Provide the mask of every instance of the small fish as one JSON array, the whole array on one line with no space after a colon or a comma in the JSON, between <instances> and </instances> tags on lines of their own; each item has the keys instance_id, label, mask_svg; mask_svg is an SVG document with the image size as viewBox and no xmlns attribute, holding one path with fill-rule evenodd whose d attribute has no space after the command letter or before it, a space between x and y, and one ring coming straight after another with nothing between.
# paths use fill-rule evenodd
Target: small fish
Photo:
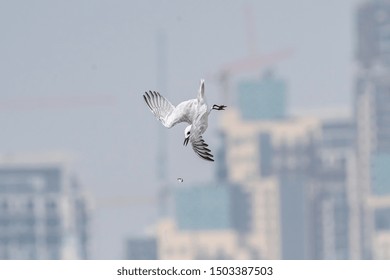
<instances>
[{"instance_id":1,"label":"small fish","mask_svg":"<svg viewBox=\"0 0 390 280\"><path fill-rule=\"evenodd\" d=\"M177 178L178 181L183 182L184 181L183 178L179 178L181 177Z\"/></svg>"}]
</instances>

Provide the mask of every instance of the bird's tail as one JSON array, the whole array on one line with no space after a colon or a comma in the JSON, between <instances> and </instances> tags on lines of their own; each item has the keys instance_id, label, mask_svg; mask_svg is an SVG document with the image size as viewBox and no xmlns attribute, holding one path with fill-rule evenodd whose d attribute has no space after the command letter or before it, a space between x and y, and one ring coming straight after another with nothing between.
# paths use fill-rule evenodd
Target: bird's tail
<instances>
[{"instance_id":1,"label":"bird's tail","mask_svg":"<svg viewBox=\"0 0 390 280\"><path fill-rule=\"evenodd\" d=\"M204 79L201 79L200 82L200 86L199 90L198 99L199 103L203 98L204 100L204 87L205 89L204 83Z\"/></svg>"}]
</instances>

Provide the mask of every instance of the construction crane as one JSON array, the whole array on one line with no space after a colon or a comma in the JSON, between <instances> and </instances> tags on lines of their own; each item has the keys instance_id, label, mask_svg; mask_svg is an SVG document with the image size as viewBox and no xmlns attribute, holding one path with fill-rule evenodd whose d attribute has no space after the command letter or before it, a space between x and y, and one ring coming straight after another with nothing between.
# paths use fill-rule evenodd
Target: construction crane
<instances>
[{"instance_id":1,"label":"construction crane","mask_svg":"<svg viewBox=\"0 0 390 280\"><path fill-rule=\"evenodd\" d=\"M245 57L221 66L217 73L208 76L208 78L211 82L215 81L219 84L224 104L230 104L230 83L232 76L243 73L247 73L260 70L262 68L270 66L291 56L294 51L290 48L266 54L259 54L257 46L255 22L253 12L253 8L248 5L243 8L246 24L246 33L248 49L249 54Z\"/></svg>"},{"instance_id":2,"label":"construction crane","mask_svg":"<svg viewBox=\"0 0 390 280\"><path fill-rule=\"evenodd\" d=\"M219 84L224 104L230 104L230 82L233 76L237 74L253 72L254 71L258 71L262 68L267 67L273 65L278 62L289 57L292 53L292 49L286 49L264 55L249 56L247 57L222 66L218 72L210 77L208 78L212 81L210 82L215 81Z\"/></svg>"}]
</instances>

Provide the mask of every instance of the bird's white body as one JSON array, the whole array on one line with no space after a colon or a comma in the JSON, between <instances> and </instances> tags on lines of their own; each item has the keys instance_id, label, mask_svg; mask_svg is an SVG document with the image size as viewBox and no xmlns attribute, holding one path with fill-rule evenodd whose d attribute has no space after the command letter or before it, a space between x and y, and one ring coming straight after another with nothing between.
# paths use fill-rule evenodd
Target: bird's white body
<instances>
[{"instance_id":1,"label":"bird's white body","mask_svg":"<svg viewBox=\"0 0 390 280\"><path fill-rule=\"evenodd\" d=\"M182 102L175 107L175 108L166 118L165 124L163 123L167 128L171 128L178 123L185 122L191 125L197 123L201 124L202 129L205 125L205 127L201 133L202 135L207 128L208 122L208 115L209 113L207 104L203 100L200 102L196 99L192 99L187 101Z\"/></svg>"},{"instance_id":2,"label":"bird's white body","mask_svg":"<svg viewBox=\"0 0 390 280\"><path fill-rule=\"evenodd\" d=\"M182 102L175 107L170 102L157 92L150 91L145 93L144 97L145 101L154 115L165 127L170 128L178 123L185 122L189 124L185 130L185 146L190 141L195 152L202 158L210 161L214 161L211 152L207 147L208 146L203 140L202 135L206 130L208 126L208 117L212 109L209 110L204 94L204 80L201 80L199 91L197 98ZM223 110L224 106L213 105L221 108L217 110Z\"/></svg>"}]
</instances>

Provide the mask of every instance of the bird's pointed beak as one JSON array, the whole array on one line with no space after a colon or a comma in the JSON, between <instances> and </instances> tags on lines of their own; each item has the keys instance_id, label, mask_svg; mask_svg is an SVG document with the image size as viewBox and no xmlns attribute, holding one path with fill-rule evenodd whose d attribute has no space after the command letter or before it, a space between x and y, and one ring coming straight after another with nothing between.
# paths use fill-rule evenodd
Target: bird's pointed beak
<instances>
[{"instance_id":1,"label":"bird's pointed beak","mask_svg":"<svg viewBox=\"0 0 390 280\"><path fill-rule=\"evenodd\" d=\"M186 138L185 139L183 145L186 146L187 146L189 139L189 137L188 137Z\"/></svg>"}]
</instances>

